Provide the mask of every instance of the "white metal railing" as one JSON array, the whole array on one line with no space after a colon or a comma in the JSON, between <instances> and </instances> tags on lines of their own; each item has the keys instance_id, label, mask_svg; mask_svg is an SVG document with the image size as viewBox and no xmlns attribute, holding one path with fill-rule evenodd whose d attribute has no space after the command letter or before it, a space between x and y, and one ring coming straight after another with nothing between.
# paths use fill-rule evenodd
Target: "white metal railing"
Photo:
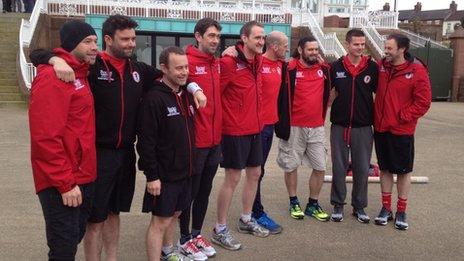
<instances>
[{"instance_id":1,"label":"white metal railing","mask_svg":"<svg viewBox=\"0 0 464 261\"><path fill-rule=\"evenodd\" d=\"M220 21L235 21L246 22L252 20L256 20L263 23L291 23L291 15L285 12L284 6L275 6L263 5L259 8L252 8L244 4L222 4L218 1L212 4L204 3L201 1L187 1L189 2L167 0L163 1L155 0L69 0L65 1L55 0L47 0L48 14L55 15L78 16L85 16L85 14L96 14L107 15L120 14L135 17L176 18L174 19L197 20L207 16Z\"/></svg>"},{"instance_id":2,"label":"white metal railing","mask_svg":"<svg viewBox=\"0 0 464 261\"><path fill-rule=\"evenodd\" d=\"M307 9L301 9L296 12L292 13L292 26L308 26L312 34L317 41L320 49L323 54L327 56L333 56L337 59L346 54L346 50L342 46L335 33L324 34L318 21L314 15Z\"/></svg>"},{"instance_id":3,"label":"white metal railing","mask_svg":"<svg viewBox=\"0 0 464 261\"><path fill-rule=\"evenodd\" d=\"M441 48L448 49L450 48L446 46L431 39L420 35L410 31L402 29L400 29L401 32L407 36L410 40L412 45L423 47L427 45L427 43L430 43L431 46Z\"/></svg>"},{"instance_id":4,"label":"white metal railing","mask_svg":"<svg viewBox=\"0 0 464 261\"><path fill-rule=\"evenodd\" d=\"M381 58L384 54L384 47L385 37L379 34L376 28L386 28L386 23L384 23L380 26L379 22L383 19L377 20L377 27L370 21L374 21L373 20L368 12L357 12L350 17L350 27L355 28L360 28L364 33L369 41L373 46L374 50L373 51ZM387 14L396 13L394 12L387 12ZM386 13L383 17L387 17ZM377 11L380 12L382 11Z\"/></svg>"},{"instance_id":5,"label":"white metal railing","mask_svg":"<svg viewBox=\"0 0 464 261\"><path fill-rule=\"evenodd\" d=\"M37 23L41 12L44 12L45 0L37 0L34 8L29 19L29 20L22 19L21 22L19 34L19 59L20 69L21 75L26 87L30 89L32 81L36 74L36 68L30 63L28 63L24 52L24 48L29 47L31 41L34 34Z\"/></svg>"},{"instance_id":6,"label":"white metal railing","mask_svg":"<svg viewBox=\"0 0 464 261\"><path fill-rule=\"evenodd\" d=\"M359 12L354 12L350 14L349 27L352 28L362 28L362 26L367 26L368 21L371 25L371 26L375 28L390 29L398 29L398 12L386 11L357 11Z\"/></svg>"}]
</instances>

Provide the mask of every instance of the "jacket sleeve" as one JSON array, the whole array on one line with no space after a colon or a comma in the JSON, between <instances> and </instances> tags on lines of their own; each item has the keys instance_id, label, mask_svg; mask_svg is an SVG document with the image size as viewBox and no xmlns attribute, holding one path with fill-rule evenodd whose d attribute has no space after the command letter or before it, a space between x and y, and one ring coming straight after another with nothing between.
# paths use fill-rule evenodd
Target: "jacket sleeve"
<instances>
[{"instance_id":1,"label":"jacket sleeve","mask_svg":"<svg viewBox=\"0 0 464 261\"><path fill-rule=\"evenodd\" d=\"M431 103L431 88L428 73L426 69L421 69L416 71L417 75L417 79L414 84L413 95L412 93L413 102L408 106L399 111L399 115L400 121L404 122L408 122L419 119L421 117L427 112L430 107Z\"/></svg>"},{"instance_id":2,"label":"jacket sleeve","mask_svg":"<svg viewBox=\"0 0 464 261\"><path fill-rule=\"evenodd\" d=\"M50 70L48 75L41 74L37 77L31 90L31 100L29 108L29 117L31 140L31 155L33 168L45 174L51 185L56 188L60 193L64 193L70 190L76 185L76 181L72 172L72 167L67 155L63 142L63 138L66 128L71 96L69 92L71 88L57 79L50 79L55 76L49 76L54 72Z\"/></svg>"},{"instance_id":3,"label":"jacket sleeve","mask_svg":"<svg viewBox=\"0 0 464 261\"><path fill-rule=\"evenodd\" d=\"M142 62L138 62L139 65L141 69L141 74L143 81L143 86L144 90L148 90L153 84L153 82L157 79L162 77L162 71L158 69L154 66L152 66Z\"/></svg>"},{"instance_id":4,"label":"jacket sleeve","mask_svg":"<svg viewBox=\"0 0 464 261\"><path fill-rule=\"evenodd\" d=\"M290 90L288 85L290 80L288 69L288 63L285 63L282 68L282 78L281 85L279 90L277 106L278 106L278 122L275 123L275 132L277 137L281 139L288 140L290 133L290 115L291 107L290 109L291 97Z\"/></svg>"},{"instance_id":5,"label":"jacket sleeve","mask_svg":"<svg viewBox=\"0 0 464 261\"><path fill-rule=\"evenodd\" d=\"M233 76L233 69L231 65L232 58L227 56L226 56L220 59L220 66L221 70L220 77L221 95L225 90Z\"/></svg>"},{"instance_id":6,"label":"jacket sleeve","mask_svg":"<svg viewBox=\"0 0 464 261\"><path fill-rule=\"evenodd\" d=\"M140 156L139 163L139 169L143 171L146 177L147 182L154 181L159 179L158 166L158 162L156 150L158 136L157 136L159 125L159 119L160 113L153 99L150 99L149 94L142 101L141 106L138 117L139 116L137 132L138 139L137 146L137 150Z\"/></svg>"},{"instance_id":7,"label":"jacket sleeve","mask_svg":"<svg viewBox=\"0 0 464 261\"><path fill-rule=\"evenodd\" d=\"M37 50L33 50L30 54L29 57L34 66L37 66L41 64L48 64L49 60L54 56L55 56L53 52L49 50L41 49L35 49Z\"/></svg>"}]
</instances>

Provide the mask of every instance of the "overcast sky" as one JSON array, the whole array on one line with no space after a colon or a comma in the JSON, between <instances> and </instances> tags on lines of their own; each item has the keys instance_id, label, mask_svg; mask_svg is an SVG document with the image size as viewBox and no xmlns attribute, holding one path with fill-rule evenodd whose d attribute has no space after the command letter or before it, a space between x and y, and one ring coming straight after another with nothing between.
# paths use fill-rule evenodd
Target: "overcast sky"
<instances>
[{"instance_id":1,"label":"overcast sky","mask_svg":"<svg viewBox=\"0 0 464 261\"><path fill-rule=\"evenodd\" d=\"M448 9L450 4L452 0L396 0L397 4L397 10L405 10L414 9L415 4L418 2L422 2L422 10L444 9ZM391 10L393 11L394 5L394 0L369 0L369 10L380 10L386 2L390 3ZM458 10L464 10L464 0L455 0L458 6Z\"/></svg>"}]
</instances>

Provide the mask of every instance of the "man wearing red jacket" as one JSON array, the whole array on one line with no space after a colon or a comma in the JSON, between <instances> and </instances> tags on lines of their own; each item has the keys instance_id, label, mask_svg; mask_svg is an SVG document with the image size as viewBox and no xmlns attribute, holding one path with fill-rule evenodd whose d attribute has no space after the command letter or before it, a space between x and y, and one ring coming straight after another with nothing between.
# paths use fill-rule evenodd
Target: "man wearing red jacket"
<instances>
[{"instance_id":1,"label":"man wearing red jacket","mask_svg":"<svg viewBox=\"0 0 464 261\"><path fill-rule=\"evenodd\" d=\"M418 119L428 111L431 103L431 88L427 69L422 63L408 52L410 40L405 36L398 34L391 34L385 42L385 57L380 63L378 85L375 101L374 135L376 152L380 171L382 198L382 208L375 220L376 225L386 225L392 219L391 200L393 181L393 174L397 174L397 188L398 192L397 211L395 217L395 229L406 230L409 226L406 219L406 212L407 200L411 182L411 173L413 169L414 153L414 134Z\"/></svg>"},{"instance_id":2,"label":"man wearing red jacket","mask_svg":"<svg viewBox=\"0 0 464 261\"><path fill-rule=\"evenodd\" d=\"M233 238L226 224L228 212L235 189L240 180L242 168L246 170L246 179L243 190L242 199L242 214L238 221L238 232L251 234L261 237L267 237L270 231L260 226L252 216L252 206L261 172L260 167L263 161L261 138L260 133L263 127L261 112L261 75L259 71L261 67L261 55L264 42L264 27L256 21L251 21L242 26L240 32L241 42L237 43L236 48L238 57L223 57L220 62L221 68L221 86L223 111L222 148L224 160L220 165L225 168L225 179L219 191L217 206L217 222L213 231L212 242L230 250L237 250L241 248L241 244Z\"/></svg>"},{"instance_id":3,"label":"man wearing red jacket","mask_svg":"<svg viewBox=\"0 0 464 261\"><path fill-rule=\"evenodd\" d=\"M194 162L192 181L192 201L188 208L182 212L179 219L181 236L179 240L178 249L185 255L195 260L203 260L216 254L214 247L201 235L201 231L208 206L209 198L213 183L213 180L221 160L221 149L219 145L221 140L222 128L222 112L220 86L220 74L219 61L214 55L219 45L222 26L212 18L204 18L198 21L194 29L194 34L197 41L197 46L191 45L187 47L186 51L189 67L189 80L198 84L202 89L208 101L205 108L198 110L194 117L195 129L196 160ZM190 219L192 219L192 229L190 232Z\"/></svg>"},{"instance_id":4,"label":"man wearing red jacket","mask_svg":"<svg viewBox=\"0 0 464 261\"><path fill-rule=\"evenodd\" d=\"M46 225L47 243L50 249L48 255L50 260L74 260L78 245L85 232L86 223L90 213L93 196L93 183L96 177L95 118L93 97L87 79L88 65L95 63L97 52L97 37L93 28L88 24L78 21L72 21L63 25L60 31L61 47L54 50L56 54L63 59L73 68L76 78L73 83L65 83L57 78L52 66L42 64L38 69L38 74L32 85L29 112L29 116L31 140L31 160L35 186L43 211Z\"/></svg>"}]
</instances>

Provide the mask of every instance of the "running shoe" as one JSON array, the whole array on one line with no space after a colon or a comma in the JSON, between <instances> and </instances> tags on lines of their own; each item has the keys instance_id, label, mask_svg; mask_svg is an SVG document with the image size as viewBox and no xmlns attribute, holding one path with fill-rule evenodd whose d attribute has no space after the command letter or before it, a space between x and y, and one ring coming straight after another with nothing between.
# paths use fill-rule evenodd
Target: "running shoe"
<instances>
[{"instance_id":1,"label":"running shoe","mask_svg":"<svg viewBox=\"0 0 464 261\"><path fill-rule=\"evenodd\" d=\"M211 257L215 256L216 252L215 248L214 248L208 240L200 235L196 236L198 237L193 238L193 242L198 249L205 254L208 258Z\"/></svg>"},{"instance_id":2,"label":"running shoe","mask_svg":"<svg viewBox=\"0 0 464 261\"><path fill-rule=\"evenodd\" d=\"M177 246L178 249L181 253L182 254L195 261L204 261L208 259L208 257L202 252L197 248L193 241L193 239L192 239L182 244L178 241Z\"/></svg>"},{"instance_id":3,"label":"running shoe","mask_svg":"<svg viewBox=\"0 0 464 261\"><path fill-rule=\"evenodd\" d=\"M334 209L330 217L330 220L334 222L342 222L343 220L343 205L336 205L335 204Z\"/></svg>"},{"instance_id":4,"label":"running shoe","mask_svg":"<svg viewBox=\"0 0 464 261\"><path fill-rule=\"evenodd\" d=\"M328 221L330 218L330 216L322 209L320 205L316 203L316 204L311 205L308 203L305 210L304 214L305 214L308 216L313 217L318 220L321 221Z\"/></svg>"},{"instance_id":5,"label":"running shoe","mask_svg":"<svg viewBox=\"0 0 464 261\"><path fill-rule=\"evenodd\" d=\"M259 225L269 230L270 234L278 234L282 232L282 227L271 218L265 213L263 213L260 218L257 218L256 220Z\"/></svg>"},{"instance_id":6,"label":"running shoe","mask_svg":"<svg viewBox=\"0 0 464 261\"><path fill-rule=\"evenodd\" d=\"M357 219L360 223L368 224L370 221L370 217L365 213L364 209L353 209L353 214Z\"/></svg>"},{"instance_id":7,"label":"running shoe","mask_svg":"<svg viewBox=\"0 0 464 261\"><path fill-rule=\"evenodd\" d=\"M406 213L404 212L397 212L395 216L395 228L399 230L406 230L410 227L409 226L407 222Z\"/></svg>"},{"instance_id":8,"label":"running shoe","mask_svg":"<svg viewBox=\"0 0 464 261\"><path fill-rule=\"evenodd\" d=\"M378 215L374 220L374 221L376 225L380 225L384 226L387 225L388 221L391 221L393 218L392 212L387 210L385 207L382 207L382 208Z\"/></svg>"},{"instance_id":9,"label":"running shoe","mask_svg":"<svg viewBox=\"0 0 464 261\"><path fill-rule=\"evenodd\" d=\"M290 216L295 219L303 219L305 215L301 208L301 207L299 203L291 203L289 208Z\"/></svg>"},{"instance_id":10,"label":"running shoe","mask_svg":"<svg viewBox=\"0 0 464 261\"><path fill-rule=\"evenodd\" d=\"M227 228L222 231L218 233L217 234L214 228L213 231L211 240L213 244L214 243L226 249L231 250L233 251L238 250L241 248L241 243L235 239L234 238L230 232L228 228Z\"/></svg>"},{"instance_id":11,"label":"running shoe","mask_svg":"<svg viewBox=\"0 0 464 261\"><path fill-rule=\"evenodd\" d=\"M241 218L239 218L238 223L238 230L240 233L251 234L258 237L264 237L262 238L269 236L270 232L269 230L259 225L255 219L251 218L248 222L244 222Z\"/></svg>"}]
</instances>

